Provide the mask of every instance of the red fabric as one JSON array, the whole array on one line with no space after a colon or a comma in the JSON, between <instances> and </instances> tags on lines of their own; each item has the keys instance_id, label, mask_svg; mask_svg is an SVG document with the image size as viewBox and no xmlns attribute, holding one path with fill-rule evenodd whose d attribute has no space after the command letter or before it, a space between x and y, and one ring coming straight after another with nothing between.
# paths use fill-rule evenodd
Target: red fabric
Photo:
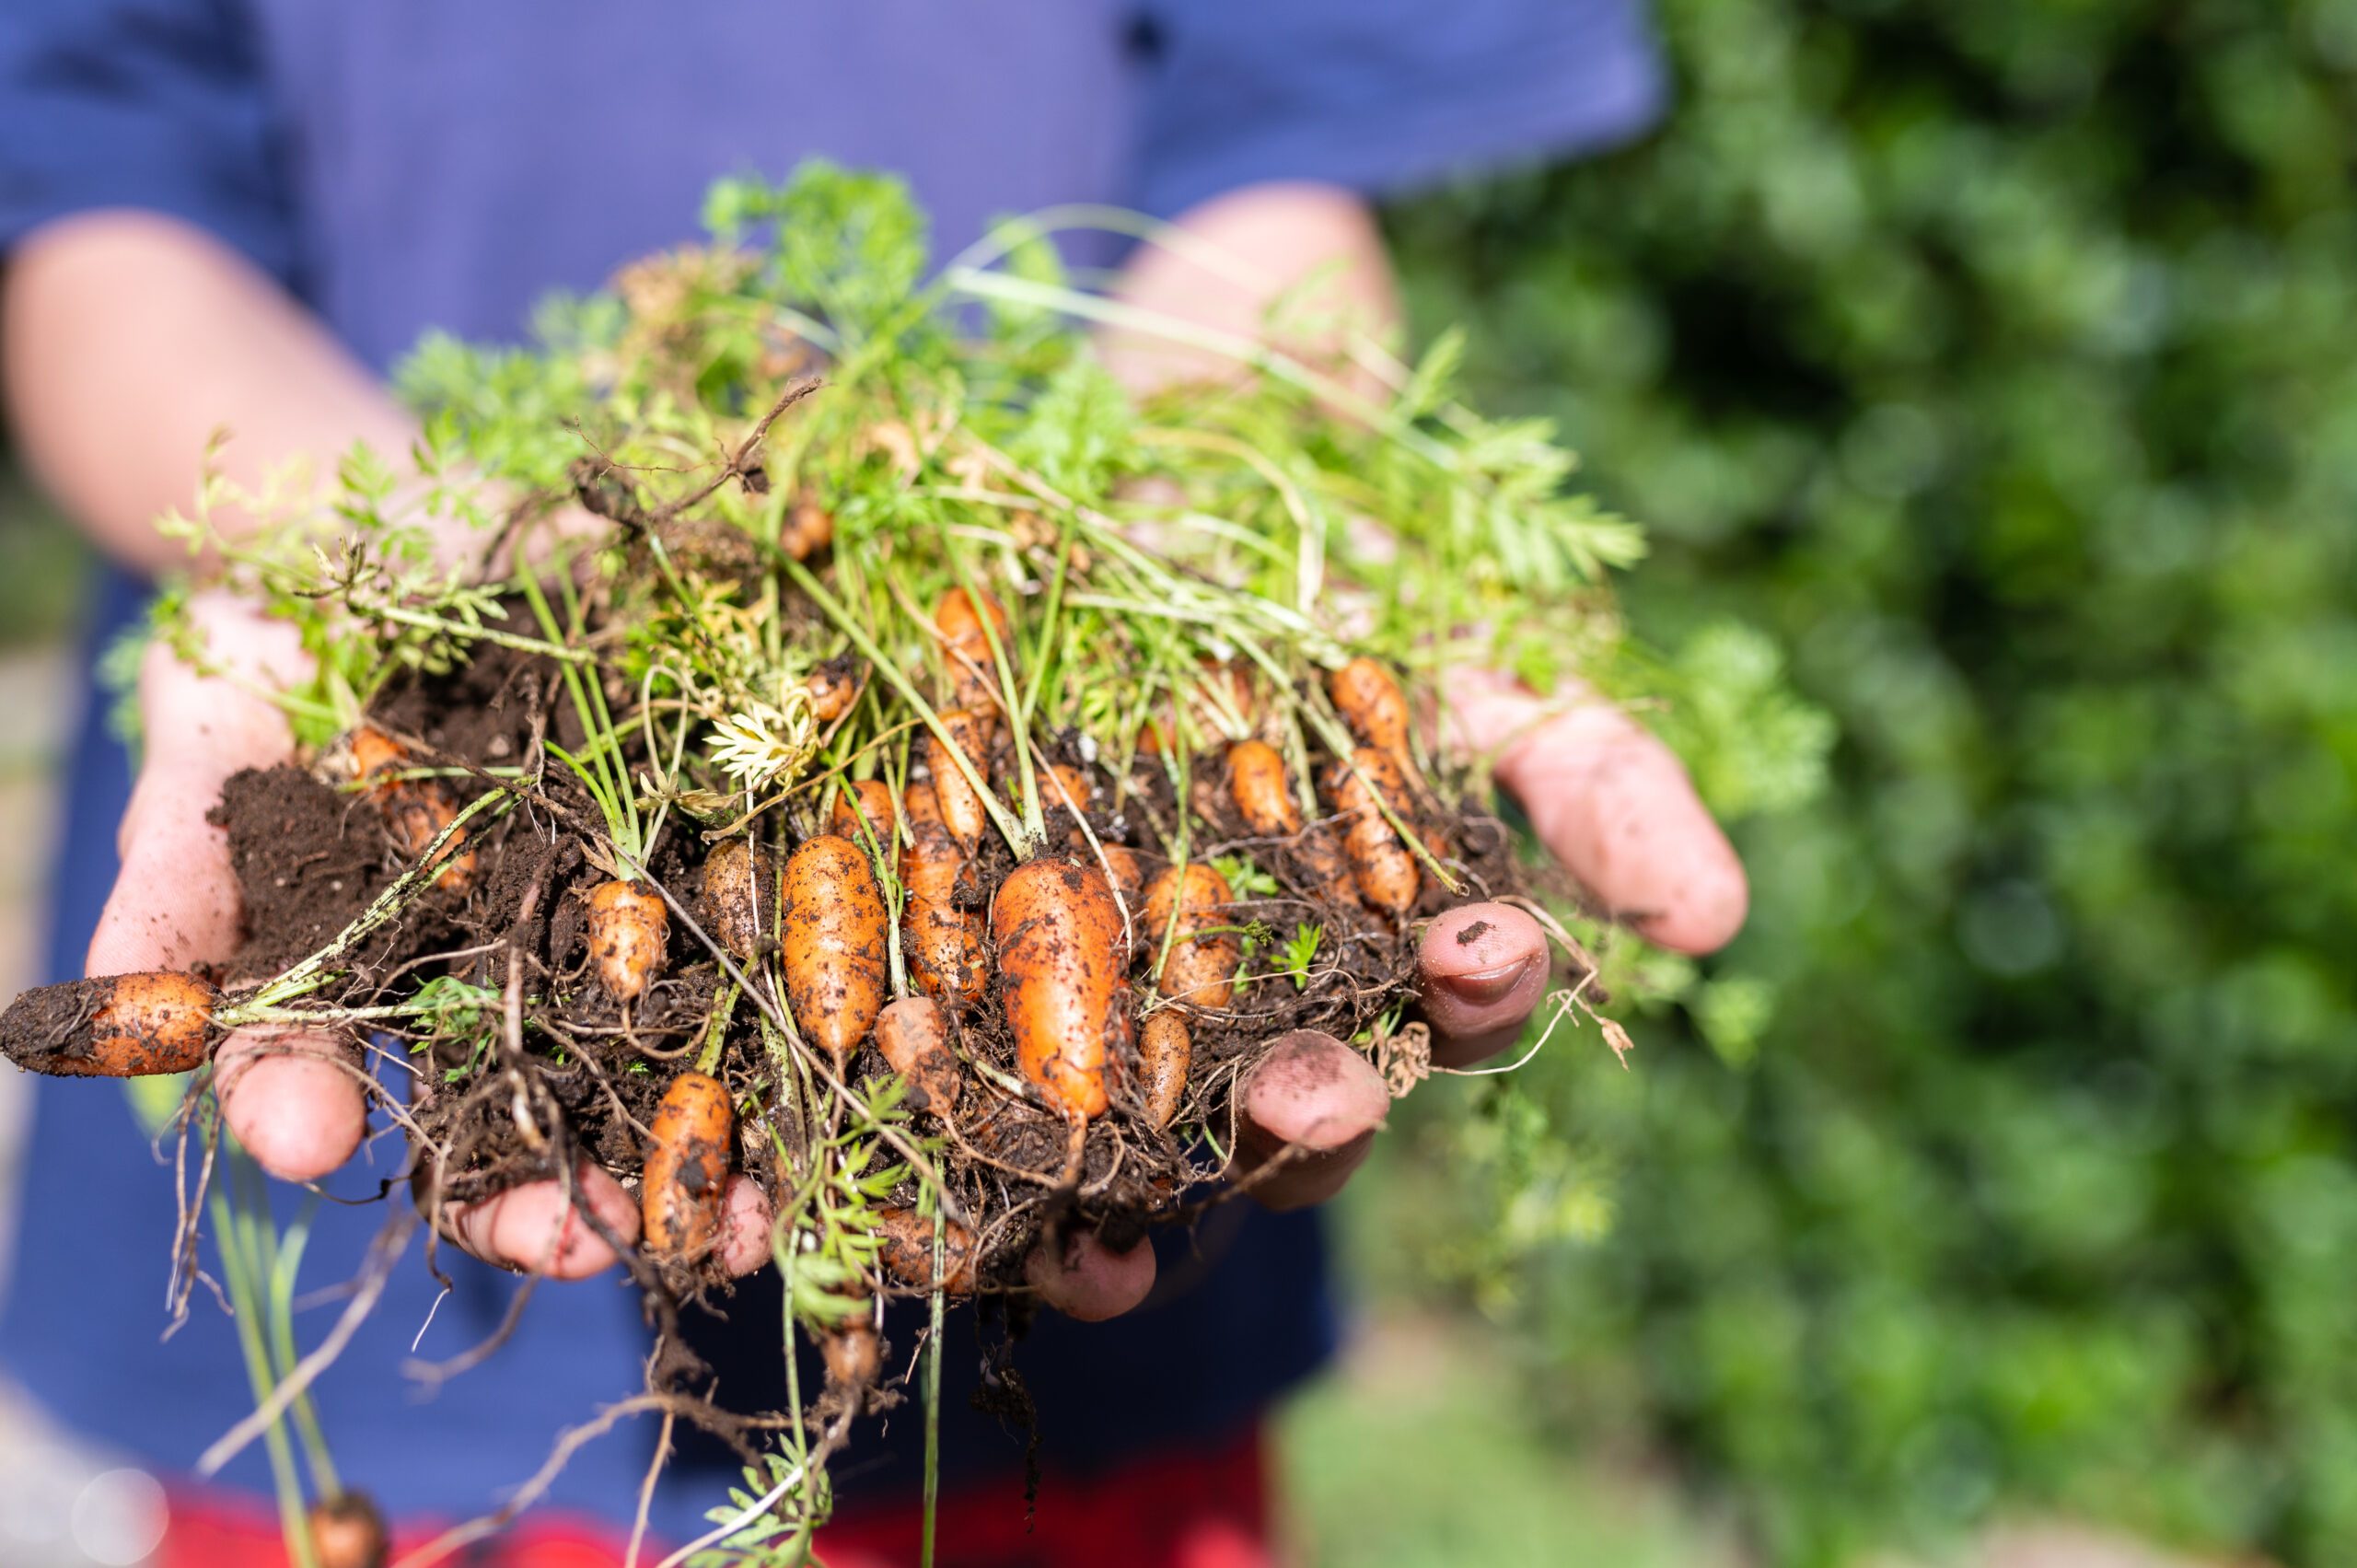
<instances>
[{"instance_id":1,"label":"red fabric","mask_svg":"<svg viewBox=\"0 0 2357 1568\"><path fill-rule=\"evenodd\" d=\"M1221 1449L1143 1461L1086 1482L1049 1473L1043 1480L1035 1520L1028 1534L1020 1479L945 1493L939 1504L936 1536L937 1568L1271 1568L1269 1495L1260 1433L1257 1427ZM275 1512L244 1500L202 1491L173 1494L170 1525L151 1568L287 1568ZM618 1568L626 1539L602 1524L560 1515L528 1514L514 1528L446 1558L448 1568ZM923 1515L915 1505L842 1509L819 1538L819 1554L830 1568L912 1568L918 1562ZM441 1534L442 1521L403 1521L394 1528L392 1562ZM648 1541L640 1553L641 1568L652 1568L677 1544Z\"/></svg>"}]
</instances>

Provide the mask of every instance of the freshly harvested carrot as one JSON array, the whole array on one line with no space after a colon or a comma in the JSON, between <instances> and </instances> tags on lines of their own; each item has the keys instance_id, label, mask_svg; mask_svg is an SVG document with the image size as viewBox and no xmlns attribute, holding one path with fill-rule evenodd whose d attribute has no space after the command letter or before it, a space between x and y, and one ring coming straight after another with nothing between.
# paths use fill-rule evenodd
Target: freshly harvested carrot
<instances>
[{"instance_id":1,"label":"freshly harvested carrot","mask_svg":"<svg viewBox=\"0 0 2357 1568\"><path fill-rule=\"evenodd\" d=\"M830 831L865 848L871 832L876 844L888 854L894 843L897 816L889 787L880 780L850 781L837 796L830 814Z\"/></svg>"},{"instance_id":2,"label":"freshly harvested carrot","mask_svg":"<svg viewBox=\"0 0 2357 1568\"><path fill-rule=\"evenodd\" d=\"M764 937L775 929L776 883L773 862L766 850L748 840L732 839L716 847L704 863L701 908L714 938L741 962L751 962L760 954Z\"/></svg>"},{"instance_id":3,"label":"freshly harvested carrot","mask_svg":"<svg viewBox=\"0 0 2357 1568\"><path fill-rule=\"evenodd\" d=\"M27 990L0 1013L0 1051L22 1068L54 1075L130 1077L188 1071L203 1063L217 1033L211 1019L220 994L199 978L178 972L156 971L85 979Z\"/></svg>"},{"instance_id":4,"label":"freshly harvested carrot","mask_svg":"<svg viewBox=\"0 0 2357 1568\"><path fill-rule=\"evenodd\" d=\"M1087 836L1078 824L1084 817L1094 794L1093 784L1084 771L1068 763L1052 763L1048 770L1049 777L1042 784L1043 804L1051 808L1061 807L1072 815L1075 825L1066 832L1066 842L1073 849L1086 851Z\"/></svg>"},{"instance_id":5,"label":"freshly harvested carrot","mask_svg":"<svg viewBox=\"0 0 2357 1568\"><path fill-rule=\"evenodd\" d=\"M783 914L783 965L788 998L799 1028L841 1064L872 1028L887 996L887 906L866 854L847 839L826 833L809 839L789 857L784 875Z\"/></svg>"},{"instance_id":6,"label":"freshly harvested carrot","mask_svg":"<svg viewBox=\"0 0 2357 1568\"><path fill-rule=\"evenodd\" d=\"M1135 852L1125 846L1103 843L1100 847L1112 885L1119 889L1124 900L1133 905L1142 895L1144 883L1144 868Z\"/></svg>"},{"instance_id":7,"label":"freshly harvested carrot","mask_svg":"<svg viewBox=\"0 0 2357 1568\"><path fill-rule=\"evenodd\" d=\"M882 1010L874 1026L876 1045L894 1072L910 1084L909 1104L947 1121L956 1110L959 1081L958 1063L951 1047L951 1023L942 1007L930 997L910 997L892 1003Z\"/></svg>"},{"instance_id":8,"label":"freshly harvested carrot","mask_svg":"<svg viewBox=\"0 0 2357 1568\"><path fill-rule=\"evenodd\" d=\"M652 1137L643 1163L641 1199L644 1245L659 1257L695 1258L709 1252L717 1238L735 1122L727 1091L718 1078L690 1069L675 1077L661 1099L648 1128Z\"/></svg>"},{"instance_id":9,"label":"freshly harvested carrot","mask_svg":"<svg viewBox=\"0 0 2357 1568\"><path fill-rule=\"evenodd\" d=\"M1295 861L1329 900L1345 904L1356 901L1355 883L1344 856L1325 823L1306 826L1287 780L1283 757L1274 748L1257 739L1233 743L1227 751L1231 798L1250 831L1263 837L1283 837Z\"/></svg>"},{"instance_id":10,"label":"freshly harvested carrot","mask_svg":"<svg viewBox=\"0 0 2357 1568\"><path fill-rule=\"evenodd\" d=\"M1167 867L1147 886L1141 939L1149 952L1159 952L1167 932L1171 943L1160 971L1158 986L1163 995L1205 1008L1224 1008L1233 994L1233 980L1240 957L1240 945L1235 933L1198 934L1230 923L1224 912L1233 900L1232 889L1218 871L1203 864Z\"/></svg>"},{"instance_id":11,"label":"freshly harvested carrot","mask_svg":"<svg viewBox=\"0 0 2357 1568\"><path fill-rule=\"evenodd\" d=\"M1138 1047L1141 1067L1139 1092L1151 1124L1158 1130L1167 1126L1176 1114L1183 1096L1191 1058L1190 1034L1185 1021L1172 1009L1156 1010L1144 1021L1139 1031Z\"/></svg>"},{"instance_id":12,"label":"freshly harvested carrot","mask_svg":"<svg viewBox=\"0 0 2357 1568\"><path fill-rule=\"evenodd\" d=\"M598 886L588 897L588 934L590 949L597 961L602 984L619 1002L633 1001L644 993L664 957L668 936L668 912L663 898L643 880L611 879Z\"/></svg>"},{"instance_id":13,"label":"freshly harvested carrot","mask_svg":"<svg viewBox=\"0 0 2357 1568\"><path fill-rule=\"evenodd\" d=\"M886 1206L875 1211L880 1260L887 1272L901 1284L929 1291L935 1281L933 1265L934 1223L909 1207ZM970 1295L975 1287L973 1239L967 1228L954 1220L943 1221L942 1289L948 1295Z\"/></svg>"},{"instance_id":14,"label":"freshly harvested carrot","mask_svg":"<svg viewBox=\"0 0 2357 1568\"><path fill-rule=\"evenodd\" d=\"M928 731L923 738L923 750L944 821L969 854L977 848L989 820L981 796L941 738ZM939 715L944 728L980 775L987 776L989 753L996 724L995 714L987 708L972 707L946 711Z\"/></svg>"},{"instance_id":15,"label":"freshly harvested carrot","mask_svg":"<svg viewBox=\"0 0 2357 1568\"><path fill-rule=\"evenodd\" d=\"M944 823L933 785L919 780L909 786L903 801L911 837L900 852L899 874L908 897L904 912L904 932L911 968L922 990L957 1008L970 1005L981 999L988 970L980 914L957 909L954 900L967 856Z\"/></svg>"},{"instance_id":16,"label":"freshly harvested carrot","mask_svg":"<svg viewBox=\"0 0 2357 1568\"><path fill-rule=\"evenodd\" d=\"M1413 903L1419 889L1419 867L1416 859L1377 807L1367 783L1372 782L1403 821L1407 820L1405 786L1389 754L1364 745L1353 753L1357 772L1338 761L1328 774L1329 796L1344 822L1343 849L1361 895L1370 906L1399 918Z\"/></svg>"},{"instance_id":17,"label":"freshly harvested carrot","mask_svg":"<svg viewBox=\"0 0 2357 1568\"><path fill-rule=\"evenodd\" d=\"M991 644L992 633L1012 666L1014 650L1009 639L1009 621L1005 610L996 598L983 592L980 609L963 587L951 587L935 604L935 625L942 639L957 705L966 708L993 708L1000 699L1000 682ZM985 630L983 615L989 616L989 631Z\"/></svg>"},{"instance_id":18,"label":"freshly harvested carrot","mask_svg":"<svg viewBox=\"0 0 2357 1568\"><path fill-rule=\"evenodd\" d=\"M1098 868L1041 858L1018 866L1000 886L992 903L991 927L1002 974L1004 1008L1024 1074L1056 1109L1076 1122L1102 1114L1107 1106L1106 1071L1129 1036L1120 913L1110 886Z\"/></svg>"},{"instance_id":19,"label":"freshly harvested carrot","mask_svg":"<svg viewBox=\"0 0 2357 1568\"><path fill-rule=\"evenodd\" d=\"M350 736L350 756L357 777L376 781L366 793L380 809L397 850L412 861L424 854L458 816L458 808L438 779L411 780L380 777L415 765L407 747L365 724ZM478 864L476 851L463 848L467 830L459 828L442 850L444 867L434 885L447 891L462 892L471 884Z\"/></svg>"},{"instance_id":20,"label":"freshly harvested carrot","mask_svg":"<svg viewBox=\"0 0 2357 1568\"><path fill-rule=\"evenodd\" d=\"M779 547L796 561L804 561L832 542L835 525L831 514L813 501L798 498L781 521Z\"/></svg>"},{"instance_id":21,"label":"freshly harvested carrot","mask_svg":"<svg viewBox=\"0 0 2357 1568\"><path fill-rule=\"evenodd\" d=\"M317 1568L383 1568L389 1553L389 1538L381 1514L366 1493L348 1490L312 1504L306 1517Z\"/></svg>"},{"instance_id":22,"label":"freshly harvested carrot","mask_svg":"<svg viewBox=\"0 0 2357 1568\"><path fill-rule=\"evenodd\" d=\"M822 663L814 668L805 681L813 716L819 724L831 724L846 711L858 693L859 683L853 659L848 655Z\"/></svg>"},{"instance_id":23,"label":"freshly harvested carrot","mask_svg":"<svg viewBox=\"0 0 2357 1568\"><path fill-rule=\"evenodd\" d=\"M882 1346L874 1326L864 1317L854 1317L819 1331L819 1347L830 1385L845 1389L865 1388L874 1385L881 1372Z\"/></svg>"},{"instance_id":24,"label":"freshly harvested carrot","mask_svg":"<svg viewBox=\"0 0 2357 1568\"><path fill-rule=\"evenodd\" d=\"M1364 655L1350 661L1329 678L1329 691L1337 709L1353 733L1363 744L1389 753L1404 769L1408 764L1409 712L1406 698L1393 674L1377 661Z\"/></svg>"}]
</instances>

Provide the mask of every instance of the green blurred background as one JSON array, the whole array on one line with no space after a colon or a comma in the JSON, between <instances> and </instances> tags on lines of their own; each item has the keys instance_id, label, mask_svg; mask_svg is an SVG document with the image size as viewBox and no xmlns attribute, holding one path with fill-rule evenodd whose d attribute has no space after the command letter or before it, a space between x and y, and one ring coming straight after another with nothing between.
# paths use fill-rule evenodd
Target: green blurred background
<instances>
[{"instance_id":1,"label":"green blurred background","mask_svg":"<svg viewBox=\"0 0 2357 1568\"><path fill-rule=\"evenodd\" d=\"M1668 650L1729 616L1773 634L1802 692L1839 720L1831 788L1813 806L1740 825L1757 890L1750 930L1670 1007L1633 1021L1642 1050L1625 1078L1589 1038L1505 1090L1445 1086L1490 1112L1469 1132L1434 1115L1355 1215L1406 1206L1461 1301L1521 1331L1531 1418L1564 1438L1653 1445L1778 1563L1836 1563L1887 1544L1930 1548L2004 1512L2059 1509L2189 1545L2316 1564L2357 1562L2357 1037L2348 973L2357 954L2357 622L2351 618L2357 455L2357 222L2350 184L2357 3L2231 0L1660 0L1681 100L1661 134L1603 160L1441 193L1388 214L1420 330L1470 324L1469 392L1485 406L1557 418L1603 497L1650 525L1656 557L1628 584L1635 625ZM1374 1269L1379 1295L1434 1295L1428 1275L1395 1263ZM1482 1228L1479 1203L1503 1193L1531 1224ZM1573 1158L1539 1158L1537 1124L1571 1133ZM1607 1200L1615 1213L1601 1241L1581 1216ZM1475 1178L1434 1191L1443 1160Z\"/></svg>"},{"instance_id":2,"label":"green blurred background","mask_svg":"<svg viewBox=\"0 0 2357 1568\"><path fill-rule=\"evenodd\" d=\"M1469 324L1469 392L1484 407L1559 420L1599 494L1651 527L1656 557L1627 585L1636 627L1726 691L1769 691L1780 649L1790 682L1839 723L1830 785L1813 804L1738 822L1757 895L1748 934L1699 970L1664 965L1626 1074L1585 1034L1515 1078L1428 1085L1344 1216L1361 1281L1387 1322L1378 1370L1315 1394L1286 1419L1285 1453L1306 1532L1329 1564L1725 1562L1736 1539L1773 1564L1851 1563L1882 1551L1938 1551L1999 1516L2055 1510L2196 1549L2316 1565L2357 1562L2357 1036L2348 975L2357 950L2357 622L2351 618L2357 477L2357 215L2350 186L2357 1L1657 0L1680 86L1674 119L1647 143L1596 161L1438 193L1387 214L1420 333ZM69 612L73 548L15 486L0 486L0 638L55 635ZM1698 759L1719 805L1772 808L1794 792L1742 749ZM1505 1349L1468 1361L1445 1317L1506 1326Z\"/></svg>"}]
</instances>

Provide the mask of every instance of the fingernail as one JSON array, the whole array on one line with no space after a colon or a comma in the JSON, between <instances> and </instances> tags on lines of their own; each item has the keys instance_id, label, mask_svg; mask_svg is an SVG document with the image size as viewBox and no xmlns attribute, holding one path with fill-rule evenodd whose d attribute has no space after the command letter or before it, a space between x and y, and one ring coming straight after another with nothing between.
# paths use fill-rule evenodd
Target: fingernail
<instances>
[{"instance_id":1,"label":"fingernail","mask_svg":"<svg viewBox=\"0 0 2357 1568\"><path fill-rule=\"evenodd\" d=\"M1469 1004L1485 1005L1499 1001L1508 996L1527 974L1534 960L1527 958L1519 962L1499 969L1441 976L1438 981L1455 996Z\"/></svg>"}]
</instances>

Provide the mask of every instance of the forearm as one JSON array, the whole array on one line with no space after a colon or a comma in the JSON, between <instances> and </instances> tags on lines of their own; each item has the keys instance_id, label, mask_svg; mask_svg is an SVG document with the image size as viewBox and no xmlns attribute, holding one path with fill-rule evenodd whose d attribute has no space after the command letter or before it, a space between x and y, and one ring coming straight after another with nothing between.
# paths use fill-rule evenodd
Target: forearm
<instances>
[{"instance_id":1,"label":"forearm","mask_svg":"<svg viewBox=\"0 0 2357 1568\"><path fill-rule=\"evenodd\" d=\"M231 433L221 459L229 477L250 485L298 452L327 464L358 438L390 455L406 450L414 423L304 308L240 256L198 228L159 214L116 209L74 215L39 228L13 251L0 291L0 366L19 452L34 473L104 549L133 567L150 572L178 559L180 547L157 533L156 517L193 501L204 446L217 429Z\"/></svg>"},{"instance_id":2,"label":"forearm","mask_svg":"<svg viewBox=\"0 0 2357 1568\"><path fill-rule=\"evenodd\" d=\"M1266 338L1269 308L1287 291L1315 274L1316 282L1286 314L1302 330L1285 338L1284 347L1321 356L1337 353L1350 332L1382 342L1394 337L1400 319L1395 283L1372 213L1356 195L1330 185L1272 182L1241 188L1190 209L1175 222L1222 261L1216 269L1162 246L1142 245L1122 270L1113 294L1124 303L1248 338ZM1142 390L1168 380L1219 374L1232 362L1139 333L1109 331L1099 340L1109 364L1126 386Z\"/></svg>"}]
</instances>

